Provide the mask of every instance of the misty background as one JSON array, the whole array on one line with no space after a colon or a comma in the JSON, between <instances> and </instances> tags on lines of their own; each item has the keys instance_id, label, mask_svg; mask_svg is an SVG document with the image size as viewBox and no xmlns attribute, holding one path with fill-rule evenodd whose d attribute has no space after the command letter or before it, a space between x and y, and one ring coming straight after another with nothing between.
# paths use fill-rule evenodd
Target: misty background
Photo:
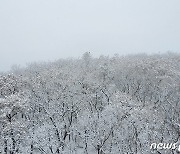
<instances>
[{"instance_id":1,"label":"misty background","mask_svg":"<svg viewBox=\"0 0 180 154\"><path fill-rule=\"evenodd\" d=\"M33 0L29 1L19 0L10 0L8 1L0 1L0 71L8 71L14 63L15 64L23 66L27 63L38 61L42 61L55 60L60 58L75 57L81 57L84 52L90 51L93 56L106 55L113 56L116 52L120 55L140 53L161 53L169 51L180 52L180 1L178 0L105 0L55 0L51 1L47 0Z\"/></svg>"}]
</instances>

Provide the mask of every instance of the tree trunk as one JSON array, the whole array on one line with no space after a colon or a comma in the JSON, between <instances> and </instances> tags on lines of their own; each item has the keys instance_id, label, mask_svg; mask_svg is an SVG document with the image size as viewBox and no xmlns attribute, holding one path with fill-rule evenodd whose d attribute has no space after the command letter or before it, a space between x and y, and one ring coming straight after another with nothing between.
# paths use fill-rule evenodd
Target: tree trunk
<instances>
[{"instance_id":1,"label":"tree trunk","mask_svg":"<svg viewBox=\"0 0 180 154\"><path fill-rule=\"evenodd\" d=\"M5 139L4 144L4 153L7 154L7 139Z\"/></svg>"}]
</instances>

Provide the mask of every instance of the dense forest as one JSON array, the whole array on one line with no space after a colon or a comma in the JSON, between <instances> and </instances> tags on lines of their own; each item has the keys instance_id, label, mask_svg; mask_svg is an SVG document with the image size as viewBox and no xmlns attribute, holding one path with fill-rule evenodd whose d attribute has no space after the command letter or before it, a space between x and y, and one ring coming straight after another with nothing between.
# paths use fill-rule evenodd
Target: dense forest
<instances>
[{"instance_id":1,"label":"dense forest","mask_svg":"<svg viewBox=\"0 0 180 154\"><path fill-rule=\"evenodd\" d=\"M53 62L43 62L29 64L26 68L20 68L14 67L9 73L0 73L0 153L5 154L152 154L174 154L179 152L173 147L164 146L162 150L155 146L152 149L151 144L156 143L175 143L180 146L180 54L172 53L148 55L142 54L122 56L116 55L112 57L106 56L101 56L95 59L88 51L79 58L60 59Z\"/></svg>"}]
</instances>

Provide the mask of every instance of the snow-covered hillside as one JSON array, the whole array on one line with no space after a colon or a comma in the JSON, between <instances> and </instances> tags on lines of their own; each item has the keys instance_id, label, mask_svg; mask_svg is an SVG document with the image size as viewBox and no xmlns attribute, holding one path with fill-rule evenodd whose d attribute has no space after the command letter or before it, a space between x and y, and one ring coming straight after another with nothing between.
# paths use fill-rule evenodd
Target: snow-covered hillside
<instances>
[{"instance_id":1,"label":"snow-covered hillside","mask_svg":"<svg viewBox=\"0 0 180 154\"><path fill-rule=\"evenodd\" d=\"M151 143L180 143L180 64L180 55L176 54L152 55L136 55L121 57L117 55L113 57L100 56L99 58L93 58L89 53L85 53L81 59L69 59L46 63L35 63L30 65L26 68L13 70L10 74L4 74L0 76L0 153L5 154L89 154L138 154L163 153L172 154L177 153L177 149L150 149Z\"/></svg>"}]
</instances>

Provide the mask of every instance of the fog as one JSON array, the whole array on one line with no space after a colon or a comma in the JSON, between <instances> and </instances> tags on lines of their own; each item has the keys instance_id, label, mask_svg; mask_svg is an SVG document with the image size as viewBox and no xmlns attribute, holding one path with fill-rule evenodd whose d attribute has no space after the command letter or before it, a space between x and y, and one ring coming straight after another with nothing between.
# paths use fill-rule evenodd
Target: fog
<instances>
[{"instance_id":1,"label":"fog","mask_svg":"<svg viewBox=\"0 0 180 154\"><path fill-rule=\"evenodd\" d=\"M120 54L149 53L161 53L169 51L180 52L180 19L180 0L120 0L63 0L55 0L51 1L47 0L33 0L29 1L19 0L9 0L7 1L0 1L0 71L8 71L14 63L15 64L24 66L28 63L35 61L42 61L55 60L60 58L75 57L77 58L87 51L91 52L93 56L106 55L112 55L116 53Z\"/></svg>"}]
</instances>

